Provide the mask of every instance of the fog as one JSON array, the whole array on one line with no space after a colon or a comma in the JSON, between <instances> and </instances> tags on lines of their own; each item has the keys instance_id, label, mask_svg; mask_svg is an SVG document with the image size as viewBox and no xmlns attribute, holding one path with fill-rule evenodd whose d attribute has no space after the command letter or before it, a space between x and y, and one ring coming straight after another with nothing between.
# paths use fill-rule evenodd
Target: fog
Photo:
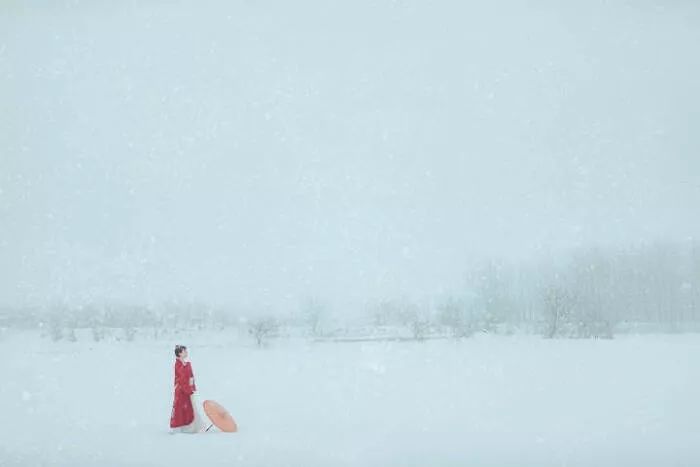
<instances>
[{"instance_id":1,"label":"fog","mask_svg":"<svg viewBox=\"0 0 700 467\"><path fill-rule=\"evenodd\" d=\"M324 1L0 0L0 415L0 466L33 466L219 465L324 467L497 466L577 467L699 465L700 241L700 2L691 0L455 1L373 0Z\"/></svg>"},{"instance_id":2,"label":"fog","mask_svg":"<svg viewBox=\"0 0 700 467\"><path fill-rule=\"evenodd\" d=\"M0 12L0 302L12 306L117 302L152 304L174 299L284 309L313 295L348 313L370 300L435 297L465 290L465 274L473 262L495 258L518 261L594 246L621 247L658 242L684 242L700 236L700 78L700 6L693 1L531 2L424 2L399 0L338 2L159 2L4 1Z\"/></svg>"}]
</instances>

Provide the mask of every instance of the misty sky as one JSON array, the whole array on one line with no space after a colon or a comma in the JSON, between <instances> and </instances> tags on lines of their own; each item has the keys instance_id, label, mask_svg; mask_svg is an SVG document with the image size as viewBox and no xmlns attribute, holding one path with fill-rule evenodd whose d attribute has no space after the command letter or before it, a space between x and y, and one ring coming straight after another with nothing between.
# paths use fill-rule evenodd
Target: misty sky
<instances>
[{"instance_id":1,"label":"misty sky","mask_svg":"<svg viewBox=\"0 0 700 467\"><path fill-rule=\"evenodd\" d=\"M516 258L591 244L624 244L662 239L682 240L700 235L700 3L693 1L581 1L569 2L269 1L166 2L6 1L0 2L0 304L121 301L152 303L172 299L286 307L314 295L342 308L383 297L423 297L461 289L470 260L489 257Z\"/></svg>"}]
</instances>

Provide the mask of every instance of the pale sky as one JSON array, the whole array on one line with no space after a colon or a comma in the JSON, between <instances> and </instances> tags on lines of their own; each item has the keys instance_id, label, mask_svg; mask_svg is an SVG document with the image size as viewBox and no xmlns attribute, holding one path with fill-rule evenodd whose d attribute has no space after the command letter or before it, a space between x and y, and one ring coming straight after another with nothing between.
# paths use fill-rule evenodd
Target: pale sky
<instances>
[{"instance_id":1,"label":"pale sky","mask_svg":"<svg viewBox=\"0 0 700 467\"><path fill-rule=\"evenodd\" d=\"M342 308L381 298L429 296L464 289L464 272L474 258L518 258L580 246L700 238L700 3L693 1L451 1L213 1L167 2L154 0L125 2L33 1L4 1L0 11L0 304L120 301L151 303L172 299L286 307L314 295Z\"/></svg>"}]
</instances>

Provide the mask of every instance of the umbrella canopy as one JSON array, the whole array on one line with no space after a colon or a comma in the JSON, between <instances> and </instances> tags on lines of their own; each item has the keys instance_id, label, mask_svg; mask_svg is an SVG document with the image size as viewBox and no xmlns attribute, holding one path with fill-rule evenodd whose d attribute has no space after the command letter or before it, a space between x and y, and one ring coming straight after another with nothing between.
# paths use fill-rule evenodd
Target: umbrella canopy
<instances>
[{"instance_id":1,"label":"umbrella canopy","mask_svg":"<svg viewBox=\"0 0 700 467\"><path fill-rule=\"evenodd\" d=\"M203 405L204 411L213 424L223 432L237 432L238 428L236 423L233 418L223 406L212 400L204 400Z\"/></svg>"}]
</instances>

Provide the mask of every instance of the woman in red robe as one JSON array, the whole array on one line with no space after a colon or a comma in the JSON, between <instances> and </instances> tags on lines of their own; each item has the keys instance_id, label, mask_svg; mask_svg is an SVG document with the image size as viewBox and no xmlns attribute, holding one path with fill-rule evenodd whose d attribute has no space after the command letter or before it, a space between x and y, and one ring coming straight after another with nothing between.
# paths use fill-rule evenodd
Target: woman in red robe
<instances>
[{"instance_id":1,"label":"woman in red robe","mask_svg":"<svg viewBox=\"0 0 700 467\"><path fill-rule=\"evenodd\" d=\"M175 376L174 381L174 399L170 422L171 432L195 432L200 431L201 423L196 410L193 404L193 395L196 391L196 387L191 363L189 362L187 348L181 345L175 346L175 355L176 357L174 371Z\"/></svg>"}]
</instances>

